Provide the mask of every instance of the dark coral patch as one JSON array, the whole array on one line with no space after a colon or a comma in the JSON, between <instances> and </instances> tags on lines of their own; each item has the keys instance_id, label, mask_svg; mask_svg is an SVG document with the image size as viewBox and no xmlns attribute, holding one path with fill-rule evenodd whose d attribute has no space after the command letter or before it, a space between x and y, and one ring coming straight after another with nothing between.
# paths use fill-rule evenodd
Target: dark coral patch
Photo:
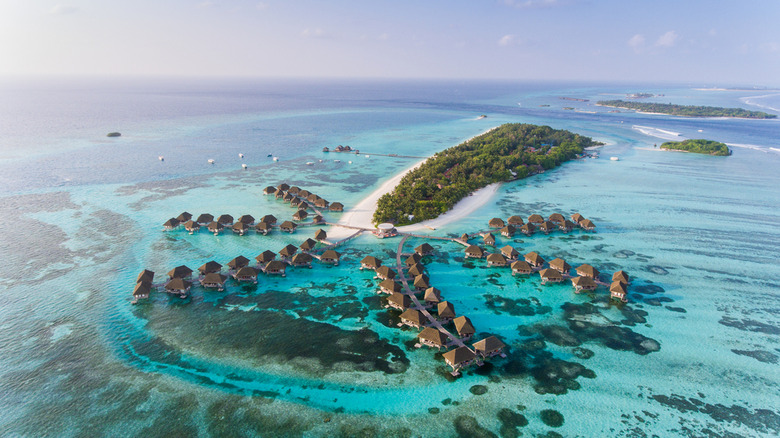
<instances>
[{"instance_id":1,"label":"dark coral patch","mask_svg":"<svg viewBox=\"0 0 780 438\"><path fill-rule=\"evenodd\" d=\"M564 416L559 412L555 410L548 409L540 411L540 416L542 420L547 426L554 427L561 427L564 423Z\"/></svg>"}]
</instances>

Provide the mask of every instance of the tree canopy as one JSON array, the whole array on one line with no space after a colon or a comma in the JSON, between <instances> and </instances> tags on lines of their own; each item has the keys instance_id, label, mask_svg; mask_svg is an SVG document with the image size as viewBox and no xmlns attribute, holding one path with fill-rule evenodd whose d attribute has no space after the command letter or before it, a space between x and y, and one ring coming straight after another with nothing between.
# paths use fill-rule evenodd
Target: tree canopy
<instances>
[{"instance_id":1,"label":"tree canopy","mask_svg":"<svg viewBox=\"0 0 780 438\"><path fill-rule=\"evenodd\" d=\"M722 117L763 119L776 118L776 115L758 111L752 111L740 108L729 108L706 106L682 105L669 104L646 102L640 102L617 100L597 101L597 105L630 109L647 112L659 113L678 116L699 117Z\"/></svg>"},{"instance_id":2,"label":"tree canopy","mask_svg":"<svg viewBox=\"0 0 780 438\"><path fill-rule=\"evenodd\" d=\"M731 154L731 152L727 145L723 143L709 140L699 139L691 139L680 142L674 142L672 141L663 143L660 147L663 149L681 151L685 151L695 153L706 154L720 156L727 156Z\"/></svg>"}]
</instances>

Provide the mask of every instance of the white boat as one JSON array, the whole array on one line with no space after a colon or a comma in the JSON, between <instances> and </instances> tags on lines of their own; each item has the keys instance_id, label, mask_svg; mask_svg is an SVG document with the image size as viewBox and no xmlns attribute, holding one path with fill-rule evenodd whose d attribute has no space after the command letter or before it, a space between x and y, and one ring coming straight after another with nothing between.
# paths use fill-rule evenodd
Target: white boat
<instances>
[{"instance_id":1,"label":"white boat","mask_svg":"<svg viewBox=\"0 0 780 438\"><path fill-rule=\"evenodd\" d=\"M164 156L158 156L159 161L164 161Z\"/></svg>"},{"instance_id":2,"label":"white boat","mask_svg":"<svg viewBox=\"0 0 780 438\"><path fill-rule=\"evenodd\" d=\"M342 161L337 159L333 161L336 163L340 163Z\"/></svg>"},{"instance_id":3,"label":"white boat","mask_svg":"<svg viewBox=\"0 0 780 438\"><path fill-rule=\"evenodd\" d=\"M370 155L365 155L364 154L365 158L370 158Z\"/></svg>"},{"instance_id":4,"label":"white boat","mask_svg":"<svg viewBox=\"0 0 780 438\"><path fill-rule=\"evenodd\" d=\"M247 164L242 164L242 168L245 169L248 167Z\"/></svg>"},{"instance_id":5,"label":"white boat","mask_svg":"<svg viewBox=\"0 0 780 438\"><path fill-rule=\"evenodd\" d=\"M208 159L208 163L213 165L215 162L215 160L213 159Z\"/></svg>"},{"instance_id":6,"label":"white boat","mask_svg":"<svg viewBox=\"0 0 780 438\"><path fill-rule=\"evenodd\" d=\"M273 157L273 161L278 161L279 160L278 157Z\"/></svg>"},{"instance_id":7,"label":"white boat","mask_svg":"<svg viewBox=\"0 0 780 438\"><path fill-rule=\"evenodd\" d=\"M352 164L352 161L348 161L348 164Z\"/></svg>"},{"instance_id":8,"label":"white boat","mask_svg":"<svg viewBox=\"0 0 780 438\"><path fill-rule=\"evenodd\" d=\"M698 132L703 132L703 130L701 129L699 129Z\"/></svg>"},{"instance_id":9,"label":"white boat","mask_svg":"<svg viewBox=\"0 0 780 438\"><path fill-rule=\"evenodd\" d=\"M306 165L312 165L315 163L313 162L306 162Z\"/></svg>"},{"instance_id":10,"label":"white boat","mask_svg":"<svg viewBox=\"0 0 780 438\"><path fill-rule=\"evenodd\" d=\"M240 158L244 158L244 154L243 153L239 153L238 155Z\"/></svg>"},{"instance_id":11,"label":"white boat","mask_svg":"<svg viewBox=\"0 0 780 438\"><path fill-rule=\"evenodd\" d=\"M619 157L615 156L613 156L609 158L611 159L609 160L614 161L619 161Z\"/></svg>"}]
</instances>

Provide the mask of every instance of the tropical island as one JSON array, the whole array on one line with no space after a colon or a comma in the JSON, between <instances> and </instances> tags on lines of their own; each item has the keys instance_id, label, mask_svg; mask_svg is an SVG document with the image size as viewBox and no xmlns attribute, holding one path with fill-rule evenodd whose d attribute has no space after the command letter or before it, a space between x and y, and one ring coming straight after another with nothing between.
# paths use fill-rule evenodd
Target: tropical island
<instances>
[{"instance_id":1,"label":"tropical island","mask_svg":"<svg viewBox=\"0 0 780 438\"><path fill-rule=\"evenodd\" d=\"M372 219L375 224L389 222L398 225L411 224L435 218L451 209L456 203L473 192L494 183L516 180L551 169L582 154L585 148L601 144L587 137L564 130L557 130L550 127L528 124L505 124L461 144L439 152L403 177L393 191L380 197Z\"/></svg>"},{"instance_id":2,"label":"tropical island","mask_svg":"<svg viewBox=\"0 0 780 438\"><path fill-rule=\"evenodd\" d=\"M681 151L719 156L726 156L731 155L731 151L726 144L715 141L700 139L690 139L680 142L671 141L663 143L660 147L662 149L677 151Z\"/></svg>"},{"instance_id":3,"label":"tropical island","mask_svg":"<svg viewBox=\"0 0 780 438\"><path fill-rule=\"evenodd\" d=\"M705 106L685 105L668 104L647 102L626 101L622 100L607 100L603 101L598 101L596 105L611 107L630 109L644 112L665 114L678 116L695 117L724 117L737 118L768 119L778 117L776 115L758 111L752 111L740 108L729 108Z\"/></svg>"}]
</instances>

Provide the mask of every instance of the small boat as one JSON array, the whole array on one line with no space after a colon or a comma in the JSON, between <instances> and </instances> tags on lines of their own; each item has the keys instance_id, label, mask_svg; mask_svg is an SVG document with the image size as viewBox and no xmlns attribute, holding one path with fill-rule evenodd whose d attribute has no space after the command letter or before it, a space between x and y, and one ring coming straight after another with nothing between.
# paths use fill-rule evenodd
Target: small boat
<instances>
[{"instance_id":1,"label":"small boat","mask_svg":"<svg viewBox=\"0 0 780 438\"><path fill-rule=\"evenodd\" d=\"M365 155L365 158L370 158L370 155Z\"/></svg>"},{"instance_id":2,"label":"small boat","mask_svg":"<svg viewBox=\"0 0 780 438\"><path fill-rule=\"evenodd\" d=\"M213 165L215 162L215 160L213 159L208 159L208 163Z\"/></svg>"},{"instance_id":3,"label":"small boat","mask_svg":"<svg viewBox=\"0 0 780 438\"><path fill-rule=\"evenodd\" d=\"M619 161L619 157L615 156L613 156L609 158L611 159L609 160L614 161Z\"/></svg>"},{"instance_id":4,"label":"small boat","mask_svg":"<svg viewBox=\"0 0 780 438\"><path fill-rule=\"evenodd\" d=\"M317 161L321 163L324 161L321 159L319 160Z\"/></svg>"},{"instance_id":5,"label":"small boat","mask_svg":"<svg viewBox=\"0 0 780 438\"><path fill-rule=\"evenodd\" d=\"M238 154L239 158L244 158L244 154L242 153L240 153Z\"/></svg>"},{"instance_id":6,"label":"small boat","mask_svg":"<svg viewBox=\"0 0 780 438\"><path fill-rule=\"evenodd\" d=\"M315 163L313 162L306 162L306 165L312 165Z\"/></svg>"},{"instance_id":7,"label":"small boat","mask_svg":"<svg viewBox=\"0 0 780 438\"><path fill-rule=\"evenodd\" d=\"M352 161L348 161L348 164L352 164Z\"/></svg>"},{"instance_id":8,"label":"small boat","mask_svg":"<svg viewBox=\"0 0 780 438\"><path fill-rule=\"evenodd\" d=\"M247 169L248 165L247 167L247 164L242 164L242 168L245 169Z\"/></svg>"},{"instance_id":9,"label":"small boat","mask_svg":"<svg viewBox=\"0 0 780 438\"><path fill-rule=\"evenodd\" d=\"M698 132L703 132L703 130L701 129L699 129Z\"/></svg>"},{"instance_id":10,"label":"small boat","mask_svg":"<svg viewBox=\"0 0 780 438\"><path fill-rule=\"evenodd\" d=\"M164 156L158 156L159 161L164 161Z\"/></svg>"},{"instance_id":11,"label":"small boat","mask_svg":"<svg viewBox=\"0 0 780 438\"><path fill-rule=\"evenodd\" d=\"M341 161L342 160L337 160L339 159L333 161L336 163L340 163Z\"/></svg>"},{"instance_id":12,"label":"small boat","mask_svg":"<svg viewBox=\"0 0 780 438\"><path fill-rule=\"evenodd\" d=\"M278 157L273 157L273 161L275 161L275 162L279 160Z\"/></svg>"},{"instance_id":13,"label":"small boat","mask_svg":"<svg viewBox=\"0 0 780 438\"><path fill-rule=\"evenodd\" d=\"M268 154L267 157L272 157L272 154Z\"/></svg>"}]
</instances>

